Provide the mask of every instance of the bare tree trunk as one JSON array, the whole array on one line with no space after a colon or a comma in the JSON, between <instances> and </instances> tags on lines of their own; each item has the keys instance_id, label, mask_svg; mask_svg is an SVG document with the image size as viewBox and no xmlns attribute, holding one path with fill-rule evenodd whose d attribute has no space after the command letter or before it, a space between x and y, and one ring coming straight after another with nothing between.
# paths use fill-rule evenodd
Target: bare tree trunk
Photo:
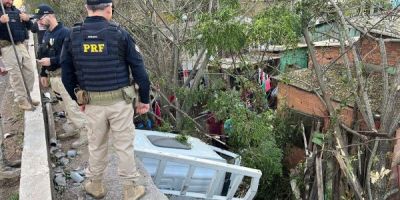
<instances>
[{"instance_id":1,"label":"bare tree trunk","mask_svg":"<svg viewBox=\"0 0 400 200\"><path fill-rule=\"evenodd\" d=\"M340 185L341 181L341 172L339 167L337 163L334 163L333 173L334 175L332 189L332 200L341 200L341 189Z\"/></svg>"},{"instance_id":2,"label":"bare tree trunk","mask_svg":"<svg viewBox=\"0 0 400 200\"><path fill-rule=\"evenodd\" d=\"M356 195L357 199L364 199L364 193L358 179L352 170L352 164L349 160L347 151L345 149L345 145L343 141L341 130L340 126L338 121L336 120L333 125L334 129L333 134L336 144L337 153L334 154L340 166L350 185L353 189ZM315 51L313 43L312 45L310 34L307 27L303 29L303 33L307 45L309 50L310 56L312 60L314 66L314 70L317 77L318 82L321 89L322 95L323 98L327 107L328 113L331 118L336 118L337 116L336 112L333 106L329 96L327 92L328 91L324 81L322 75L321 67L317 61Z\"/></svg>"},{"instance_id":3,"label":"bare tree trunk","mask_svg":"<svg viewBox=\"0 0 400 200\"><path fill-rule=\"evenodd\" d=\"M173 68L173 75L171 76L173 85L173 87L178 88L179 86L179 81L178 83L179 77L179 72L178 72L180 68L180 51L178 46L177 45L173 45L173 56L172 60ZM179 19L175 19L173 30L175 36L174 40L175 44L179 44L180 40ZM183 116L180 112L176 112L176 128L177 130L181 130L183 126L183 121L184 117ZM177 108L181 108L181 99L178 99L176 93L175 95L176 98L175 105ZM173 0L172 2L172 6L174 13L177 9L177 0Z\"/></svg>"},{"instance_id":4,"label":"bare tree trunk","mask_svg":"<svg viewBox=\"0 0 400 200\"><path fill-rule=\"evenodd\" d=\"M366 118L364 119L367 125L370 130L376 130L373 118L372 111L369 98L366 91L365 85L365 81L362 75L362 64L354 47L354 42L352 37L350 37L348 31L346 31L344 35L348 42L352 52L355 64L355 69L357 81L358 84L360 89L359 91L361 98L361 104L359 104L359 105L361 112L366 112ZM342 11L337 5L335 1L333 0L329 0L335 8L340 18L340 22L342 23L342 26L346 26L346 21Z\"/></svg>"},{"instance_id":5,"label":"bare tree trunk","mask_svg":"<svg viewBox=\"0 0 400 200\"><path fill-rule=\"evenodd\" d=\"M324 184L323 175L322 160L321 156L317 156L316 159L316 175L317 179L318 195L318 200L324 200Z\"/></svg>"}]
</instances>

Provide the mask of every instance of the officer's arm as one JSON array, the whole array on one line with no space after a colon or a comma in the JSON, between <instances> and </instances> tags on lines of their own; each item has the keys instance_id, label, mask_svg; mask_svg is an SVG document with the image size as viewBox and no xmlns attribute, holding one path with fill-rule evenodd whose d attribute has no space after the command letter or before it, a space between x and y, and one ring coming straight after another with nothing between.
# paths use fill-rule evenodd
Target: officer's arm
<instances>
[{"instance_id":1,"label":"officer's arm","mask_svg":"<svg viewBox=\"0 0 400 200\"><path fill-rule=\"evenodd\" d=\"M78 85L77 79L75 73L75 68L72 61L73 58L71 52L71 42L69 36L64 42L61 53L60 62L62 70L62 81L64 85L65 88L71 97L72 99L76 100L76 97L74 93L74 90Z\"/></svg>"},{"instance_id":2,"label":"officer's arm","mask_svg":"<svg viewBox=\"0 0 400 200\"><path fill-rule=\"evenodd\" d=\"M23 23L24 23L26 28L29 30L31 30L33 26L33 24L32 20L27 20L29 21L23 21Z\"/></svg>"},{"instance_id":3,"label":"officer's arm","mask_svg":"<svg viewBox=\"0 0 400 200\"><path fill-rule=\"evenodd\" d=\"M135 45L136 45L133 39L126 32L127 48L127 55L126 55L128 63L131 69L132 75L135 81L139 86L139 91L140 101L143 103L148 104L149 102L150 83L141 54L135 49Z\"/></svg>"},{"instance_id":4,"label":"officer's arm","mask_svg":"<svg viewBox=\"0 0 400 200\"><path fill-rule=\"evenodd\" d=\"M39 27L37 22L33 23L33 24L31 28L31 32L34 33L38 33L39 29Z\"/></svg>"}]
</instances>

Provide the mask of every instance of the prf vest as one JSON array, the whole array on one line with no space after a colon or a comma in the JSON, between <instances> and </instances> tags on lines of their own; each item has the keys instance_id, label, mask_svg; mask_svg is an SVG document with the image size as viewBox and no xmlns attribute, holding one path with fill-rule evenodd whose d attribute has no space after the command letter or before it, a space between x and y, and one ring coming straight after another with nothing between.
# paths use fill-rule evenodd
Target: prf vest
<instances>
[{"instance_id":1,"label":"prf vest","mask_svg":"<svg viewBox=\"0 0 400 200\"><path fill-rule=\"evenodd\" d=\"M22 42L27 39L29 37L27 29L24 23L22 22L21 21L19 16L20 12L19 10L13 10L7 10L6 13L8 14L9 18L9 23L12 34L15 43L16 42ZM8 32L6 24L2 24L0 27L0 39L5 40L11 41ZM0 15L4 15L3 14L0 10Z\"/></svg>"},{"instance_id":2,"label":"prf vest","mask_svg":"<svg viewBox=\"0 0 400 200\"><path fill-rule=\"evenodd\" d=\"M79 84L82 89L89 91L95 91L99 92L115 90L129 85L129 70L125 58L125 51L123 41L123 35L118 25L113 23L105 22L97 22L95 23L88 23L78 24L74 26L71 35L73 60Z\"/></svg>"}]
</instances>

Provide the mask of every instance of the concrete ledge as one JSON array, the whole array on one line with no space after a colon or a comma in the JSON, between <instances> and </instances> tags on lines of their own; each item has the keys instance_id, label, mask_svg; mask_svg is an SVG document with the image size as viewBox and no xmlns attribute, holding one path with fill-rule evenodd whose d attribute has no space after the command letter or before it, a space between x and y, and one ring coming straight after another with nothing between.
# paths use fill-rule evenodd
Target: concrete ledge
<instances>
[{"instance_id":1,"label":"concrete ledge","mask_svg":"<svg viewBox=\"0 0 400 200\"><path fill-rule=\"evenodd\" d=\"M24 143L21 162L22 162L19 195L20 200L52 200L52 188L49 164L49 160L46 137L42 106L38 105L34 111L26 111L24 117ZM33 92L31 93L32 99L41 100L39 87L38 74L35 69L35 83ZM30 32L29 49L29 53L31 56L32 62L36 70L35 54L33 44L33 36Z\"/></svg>"}]
</instances>

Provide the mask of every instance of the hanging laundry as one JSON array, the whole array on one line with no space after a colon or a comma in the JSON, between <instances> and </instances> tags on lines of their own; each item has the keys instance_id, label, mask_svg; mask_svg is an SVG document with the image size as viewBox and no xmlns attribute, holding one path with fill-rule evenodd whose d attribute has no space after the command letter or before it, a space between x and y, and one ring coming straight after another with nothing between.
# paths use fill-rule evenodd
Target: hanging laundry
<instances>
[{"instance_id":1,"label":"hanging laundry","mask_svg":"<svg viewBox=\"0 0 400 200\"><path fill-rule=\"evenodd\" d=\"M262 86L262 91L265 91L266 89L266 87L265 74L266 73L262 72L262 77L261 84L262 82L261 88Z\"/></svg>"},{"instance_id":2,"label":"hanging laundry","mask_svg":"<svg viewBox=\"0 0 400 200\"><path fill-rule=\"evenodd\" d=\"M271 80L269 75L267 73L267 77L265 81L265 92L268 92L271 88Z\"/></svg>"}]
</instances>

